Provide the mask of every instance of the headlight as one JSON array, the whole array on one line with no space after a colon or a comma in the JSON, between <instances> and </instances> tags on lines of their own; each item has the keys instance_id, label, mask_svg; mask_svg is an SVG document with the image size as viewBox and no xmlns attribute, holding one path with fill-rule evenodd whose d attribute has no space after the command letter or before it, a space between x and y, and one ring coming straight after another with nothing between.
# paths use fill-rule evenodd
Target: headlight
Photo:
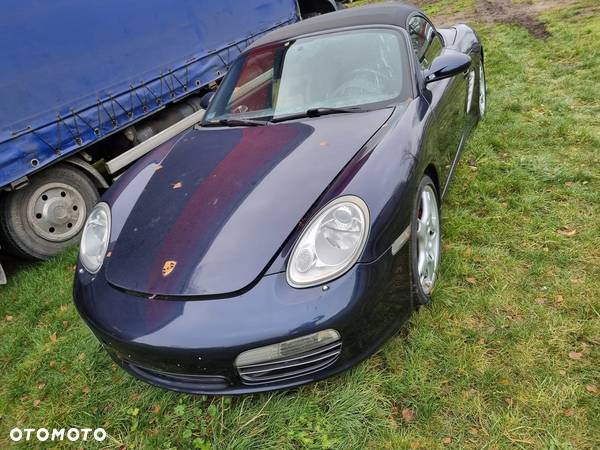
<instances>
[{"instance_id":1,"label":"headlight","mask_svg":"<svg viewBox=\"0 0 600 450\"><path fill-rule=\"evenodd\" d=\"M324 207L310 222L298 240L291 254L287 268L287 280L291 286L300 288L312 286L329 281L341 275L354 265L360 256L366 242L369 229L369 211L364 201L355 196L345 196L336 199Z\"/></svg>"},{"instance_id":2,"label":"headlight","mask_svg":"<svg viewBox=\"0 0 600 450\"><path fill-rule=\"evenodd\" d=\"M109 206L105 203L99 203L92 211L87 220L82 235L80 250L80 260L84 267L91 273L97 273L100 269L104 260L109 242L111 225L111 215Z\"/></svg>"}]
</instances>

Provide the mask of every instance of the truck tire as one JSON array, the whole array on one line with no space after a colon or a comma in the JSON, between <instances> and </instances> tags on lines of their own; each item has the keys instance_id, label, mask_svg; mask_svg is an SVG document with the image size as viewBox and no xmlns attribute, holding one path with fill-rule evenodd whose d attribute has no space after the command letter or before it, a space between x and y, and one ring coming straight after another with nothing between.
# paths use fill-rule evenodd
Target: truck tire
<instances>
[{"instance_id":1,"label":"truck tire","mask_svg":"<svg viewBox=\"0 0 600 450\"><path fill-rule=\"evenodd\" d=\"M65 164L58 164L32 177L28 185L21 189L4 194L0 199L0 239L3 248L14 255L23 258L33 260L45 260L78 243L87 216L97 201L99 194L93 182L82 172L76 168Z\"/></svg>"}]
</instances>

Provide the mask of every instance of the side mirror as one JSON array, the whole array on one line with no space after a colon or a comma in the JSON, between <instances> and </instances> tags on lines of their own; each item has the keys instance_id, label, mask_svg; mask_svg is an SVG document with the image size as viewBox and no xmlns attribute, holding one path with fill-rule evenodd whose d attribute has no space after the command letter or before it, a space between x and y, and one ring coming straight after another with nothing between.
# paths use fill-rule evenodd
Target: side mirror
<instances>
[{"instance_id":1,"label":"side mirror","mask_svg":"<svg viewBox=\"0 0 600 450\"><path fill-rule=\"evenodd\" d=\"M447 51L442 54L433 60L430 69L425 71L424 76L425 84L452 77L465 71L471 66L472 61L470 56L464 54L456 51Z\"/></svg>"},{"instance_id":2,"label":"side mirror","mask_svg":"<svg viewBox=\"0 0 600 450\"><path fill-rule=\"evenodd\" d=\"M210 91L203 95L200 100L200 104L201 108L206 110L210 104L211 101L214 96L215 92L216 91Z\"/></svg>"}]
</instances>

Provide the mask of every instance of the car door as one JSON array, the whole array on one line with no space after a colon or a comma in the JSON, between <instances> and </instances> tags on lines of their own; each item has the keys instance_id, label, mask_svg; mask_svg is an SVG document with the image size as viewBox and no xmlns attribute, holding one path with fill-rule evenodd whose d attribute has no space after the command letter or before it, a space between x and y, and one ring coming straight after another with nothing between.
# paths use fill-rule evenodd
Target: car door
<instances>
[{"instance_id":1,"label":"car door","mask_svg":"<svg viewBox=\"0 0 600 450\"><path fill-rule=\"evenodd\" d=\"M466 77L461 74L451 78L430 83L425 86L422 93L428 101L432 109L427 132L429 136L430 145L434 146L433 151L438 152L439 160L440 176L443 188L462 139L466 123L465 103L466 99L467 83ZM434 59L445 51L443 39L433 26L424 16L417 14L408 18L407 28L418 65L421 70L429 69Z\"/></svg>"}]
</instances>

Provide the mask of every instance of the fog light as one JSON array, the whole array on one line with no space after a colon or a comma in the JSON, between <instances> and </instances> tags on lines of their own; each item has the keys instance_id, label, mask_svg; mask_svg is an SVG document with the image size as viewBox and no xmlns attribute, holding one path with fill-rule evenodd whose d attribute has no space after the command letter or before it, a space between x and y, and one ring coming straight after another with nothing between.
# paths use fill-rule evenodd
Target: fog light
<instances>
[{"instance_id":1,"label":"fog light","mask_svg":"<svg viewBox=\"0 0 600 450\"><path fill-rule=\"evenodd\" d=\"M340 335L336 330L328 329L316 333L275 344L270 345L246 351L242 353L236 358L235 363L236 367L247 366L262 363L267 363L284 358L296 356L322 347L325 345L336 342L340 340Z\"/></svg>"}]
</instances>

